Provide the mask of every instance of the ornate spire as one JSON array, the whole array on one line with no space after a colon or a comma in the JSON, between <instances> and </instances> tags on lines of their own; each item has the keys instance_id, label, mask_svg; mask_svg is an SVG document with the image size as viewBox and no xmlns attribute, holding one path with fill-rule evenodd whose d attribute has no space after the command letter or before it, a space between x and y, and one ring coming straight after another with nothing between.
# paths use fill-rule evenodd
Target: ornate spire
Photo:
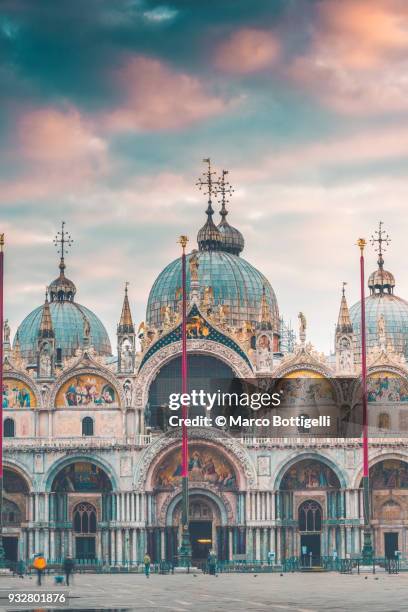
<instances>
[{"instance_id":1,"label":"ornate spire","mask_svg":"<svg viewBox=\"0 0 408 612\"><path fill-rule=\"evenodd\" d=\"M39 338L55 338L54 332L50 310L48 299L48 286L45 293L45 301L43 306L40 327L38 333Z\"/></svg>"},{"instance_id":2,"label":"ornate spire","mask_svg":"<svg viewBox=\"0 0 408 612\"><path fill-rule=\"evenodd\" d=\"M244 247L244 239L241 233L235 228L230 225L227 220L228 211L226 205L229 201L228 196L232 196L234 190L229 182L226 180L227 170L222 170L222 176L216 187L217 193L221 207L220 213L221 219L218 228L222 235L223 241L223 245L222 250L238 255L241 253Z\"/></svg>"},{"instance_id":3,"label":"ornate spire","mask_svg":"<svg viewBox=\"0 0 408 612\"><path fill-rule=\"evenodd\" d=\"M125 292L122 309L120 321L118 327L118 333L134 333L134 327L130 307L128 296L128 287L129 283L127 281L125 284Z\"/></svg>"},{"instance_id":4,"label":"ornate spire","mask_svg":"<svg viewBox=\"0 0 408 612\"><path fill-rule=\"evenodd\" d=\"M272 317L268 300L266 295L266 291L265 286L263 286L261 303L259 319L259 328L263 330L270 330L273 328L273 324Z\"/></svg>"},{"instance_id":5,"label":"ornate spire","mask_svg":"<svg viewBox=\"0 0 408 612\"><path fill-rule=\"evenodd\" d=\"M54 239L54 244L57 248L57 251L60 255L60 262L59 266L60 272L59 277L52 282L49 289L50 298L51 302L58 301L73 301L76 291L75 285L72 281L65 277L65 255L67 251L72 245L73 241L70 235L65 230L65 222L62 220L61 229Z\"/></svg>"},{"instance_id":6,"label":"ornate spire","mask_svg":"<svg viewBox=\"0 0 408 612\"><path fill-rule=\"evenodd\" d=\"M353 333L353 328L350 317L349 310L347 302L345 295L345 286L348 284L345 282L343 282L342 287L342 295L339 313L338 320L336 328L336 333Z\"/></svg>"},{"instance_id":7,"label":"ornate spire","mask_svg":"<svg viewBox=\"0 0 408 612\"><path fill-rule=\"evenodd\" d=\"M199 231L197 237L198 245L200 251L214 251L221 250L222 246L222 236L219 230L214 223L212 217L214 213L212 206L212 196L216 194L218 182L214 177L217 174L211 170L211 163L210 158L206 158L202 161L207 164L208 168L203 174L204 178L199 178L196 184L201 192L203 190L204 194L208 196L208 205L206 210L207 220L203 227Z\"/></svg>"},{"instance_id":8,"label":"ornate spire","mask_svg":"<svg viewBox=\"0 0 408 612\"><path fill-rule=\"evenodd\" d=\"M383 254L391 241L390 236L382 229L383 223L381 220L379 223L379 228L371 238L371 243L378 255L378 269L370 275L368 282L371 294L377 294L382 295L387 292L387 293L392 294L395 286L395 279L392 273L384 269L384 263Z\"/></svg>"}]
</instances>

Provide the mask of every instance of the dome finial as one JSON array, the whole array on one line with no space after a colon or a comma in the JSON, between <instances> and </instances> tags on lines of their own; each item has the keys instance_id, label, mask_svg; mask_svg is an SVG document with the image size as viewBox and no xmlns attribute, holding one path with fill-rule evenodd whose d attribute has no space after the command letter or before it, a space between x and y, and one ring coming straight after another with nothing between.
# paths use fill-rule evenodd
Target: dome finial
<instances>
[{"instance_id":1,"label":"dome finial","mask_svg":"<svg viewBox=\"0 0 408 612\"><path fill-rule=\"evenodd\" d=\"M73 301L76 291L75 283L65 277L65 268L66 268L64 259L66 252L72 245L73 241L70 235L65 230L65 221L62 221L61 226L61 231L57 233L54 239L54 243L60 256L60 262L59 266L60 272L59 277L52 282L49 289L50 300L51 302L58 301Z\"/></svg>"},{"instance_id":2,"label":"dome finial","mask_svg":"<svg viewBox=\"0 0 408 612\"><path fill-rule=\"evenodd\" d=\"M382 269L384 263L383 256L383 252L385 252L387 247L391 241L389 235L382 229L383 223L381 220L379 223L379 229L375 231L375 234L371 238L371 243L377 253L379 257L378 262L379 269ZM378 243L378 246L375 244Z\"/></svg>"},{"instance_id":3,"label":"dome finial","mask_svg":"<svg viewBox=\"0 0 408 612\"><path fill-rule=\"evenodd\" d=\"M391 241L390 237L383 229L383 222L379 221L379 229L375 231L374 235L371 238L371 244L376 252L378 253L378 270L372 273L369 278L368 284L371 294L377 293L381 295L385 293L385 290L392 295L395 284L395 280L393 275L391 272L384 270L384 263L383 254Z\"/></svg>"},{"instance_id":4,"label":"dome finial","mask_svg":"<svg viewBox=\"0 0 408 612\"><path fill-rule=\"evenodd\" d=\"M219 180L216 188L221 206L220 214L221 218L218 228L221 233L223 241L222 250L238 256L242 251L244 247L244 239L240 231L229 224L226 218L228 214L226 205L230 201L226 198L235 192L230 183L226 180L227 170L223 170L221 179Z\"/></svg>"},{"instance_id":5,"label":"dome finial","mask_svg":"<svg viewBox=\"0 0 408 612\"><path fill-rule=\"evenodd\" d=\"M65 230L65 221L61 221L61 231L57 233L54 239L54 244L57 248L57 252L61 255L59 267L62 275L64 274L65 266L64 257L66 252L72 245L73 241L71 237Z\"/></svg>"},{"instance_id":6,"label":"dome finial","mask_svg":"<svg viewBox=\"0 0 408 612\"><path fill-rule=\"evenodd\" d=\"M208 168L203 174L203 178L199 178L196 184L201 192L204 189L204 194L208 196L208 205L206 210L207 220L204 226L199 231L197 237L198 244L201 251L215 251L221 249L222 239L221 233L215 225L212 218L214 211L212 207L212 196L216 194L219 180L214 178L217 172L211 170L211 162L210 158L206 158L202 161L207 164Z\"/></svg>"}]
</instances>

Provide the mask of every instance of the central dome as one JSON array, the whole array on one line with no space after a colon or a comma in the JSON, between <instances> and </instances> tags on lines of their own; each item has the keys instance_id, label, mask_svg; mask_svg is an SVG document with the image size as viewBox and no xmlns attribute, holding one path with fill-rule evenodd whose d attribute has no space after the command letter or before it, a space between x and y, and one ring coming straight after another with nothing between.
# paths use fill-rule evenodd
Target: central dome
<instances>
[{"instance_id":1,"label":"central dome","mask_svg":"<svg viewBox=\"0 0 408 612\"><path fill-rule=\"evenodd\" d=\"M223 170L221 179L217 180L217 191L214 190L215 173L211 171L210 160L206 159L208 166L204 181L199 180L198 186L206 185L208 198L206 213L207 218L205 224L198 232L197 239L199 250L186 255L186 288L189 295L191 286L190 261L194 253L198 264L198 283L201 301L210 295L209 303L213 309L223 305L225 321L230 327L240 327L245 323L259 325L262 308L270 313L272 326L275 332L279 334L279 312L276 296L269 282L263 274L240 256L244 246L244 239L241 233L227 222L226 196L234 191L226 180L227 171ZM163 313L168 306L176 313L180 305L182 280L182 259L178 258L169 264L159 275L153 285L148 300L146 318L148 325L160 328L163 321ZM213 220L214 213L211 197L214 192L221 194L221 220L217 227Z\"/></svg>"},{"instance_id":2,"label":"central dome","mask_svg":"<svg viewBox=\"0 0 408 612\"><path fill-rule=\"evenodd\" d=\"M265 276L249 263L239 256L224 251L201 251L196 253L198 260L198 274L202 300L205 288L212 287L214 307L221 304L227 306L226 319L229 325L238 327L245 322L258 323L262 301L263 288L276 328L278 324L279 314L277 301L274 291ZM148 324L159 327L162 320L162 310L163 306L169 306L176 312L180 299L179 295L182 282L182 263L180 257L168 265L160 274L154 283L149 296L146 317ZM189 263L192 253L187 255L187 276L186 281L188 293L190 289L190 276Z\"/></svg>"}]
</instances>

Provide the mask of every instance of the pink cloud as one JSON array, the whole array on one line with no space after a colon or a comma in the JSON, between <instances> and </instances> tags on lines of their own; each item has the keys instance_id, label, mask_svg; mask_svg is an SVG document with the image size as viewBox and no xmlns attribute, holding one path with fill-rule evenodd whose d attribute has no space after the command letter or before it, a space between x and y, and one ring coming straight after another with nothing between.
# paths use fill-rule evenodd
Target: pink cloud
<instances>
[{"instance_id":1,"label":"pink cloud","mask_svg":"<svg viewBox=\"0 0 408 612\"><path fill-rule=\"evenodd\" d=\"M106 113L101 117L102 125L113 131L140 130L170 130L185 127L193 123L222 113L229 107L229 103L220 97L207 93L199 79L186 73L178 72L158 60L142 56L137 56L129 59L125 66L113 75L114 86L124 93L124 102L116 109Z\"/></svg>"},{"instance_id":2,"label":"pink cloud","mask_svg":"<svg viewBox=\"0 0 408 612\"><path fill-rule=\"evenodd\" d=\"M404 111L408 109L407 53L408 49L408 6L399 0L344 0L340 3L332 0L320 4L310 49L301 57L296 58L289 69L290 76L300 85L308 89L324 103L338 112L346 114L368 114Z\"/></svg>"},{"instance_id":3,"label":"pink cloud","mask_svg":"<svg viewBox=\"0 0 408 612\"><path fill-rule=\"evenodd\" d=\"M215 57L215 63L218 68L224 71L232 73L241 74L250 73L260 71L272 65L278 57L279 53L279 42L271 32L257 29L244 28L232 34L232 36L217 49Z\"/></svg>"},{"instance_id":4,"label":"pink cloud","mask_svg":"<svg viewBox=\"0 0 408 612\"><path fill-rule=\"evenodd\" d=\"M17 139L21 154L26 158L38 162L47 162L64 163L90 156L97 158L103 157L106 151L106 144L100 137L96 135L90 125L76 109L71 108L65 112L50 107L34 110L25 114L20 118L17 129Z\"/></svg>"},{"instance_id":5,"label":"pink cloud","mask_svg":"<svg viewBox=\"0 0 408 612\"><path fill-rule=\"evenodd\" d=\"M17 179L0 181L0 201L8 201L31 200L52 197L59 194L68 195L74 191L84 189L92 185L96 178L105 174L108 168L106 143L95 131L88 121L74 107L63 111L50 107L25 111L18 120L16 126L15 149L8 154L10 158L23 165L21 172Z\"/></svg>"}]
</instances>

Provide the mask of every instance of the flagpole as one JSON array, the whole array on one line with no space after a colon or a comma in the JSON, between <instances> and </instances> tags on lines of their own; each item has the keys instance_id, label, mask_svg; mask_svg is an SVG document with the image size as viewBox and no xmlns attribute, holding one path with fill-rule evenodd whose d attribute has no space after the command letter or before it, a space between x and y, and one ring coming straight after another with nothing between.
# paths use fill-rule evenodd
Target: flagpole
<instances>
[{"instance_id":1,"label":"flagpole","mask_svg":"<svg viewBox=\"0 0 408 612\"><path fill-rule=\"evenodd\" d=\"M179 551L179 564L183 566L190 567L191 561L191 546L189 528L189 495L188 456L188 430L185 422L188 412L187 406L183 405L182 410L182 492L182 532L181 545ZM187 330L186 326L187 320L187 303L186 280L186 255L185 251L188 240L187 236L180 236L179 241L182 247L182 358L181 362L182 394L187 394L187 378L188 374L187 359Z\"/></svg>"},{"instance_id":2,"label":"flagpole","mask_svg":"<svg viewBox=\"0 0 408 612\"><path fill-rule=\"evenodd\" d=\"M3 471L3 339L4 317L4 254L3 250L4 244L4 234L0 234L0 335L1 333L0 342L0 417L0 567L5 567L5 554L3 544Z\"/></svg>"},{"instance_id":3,"label":"flagpole","mask_svg":"<svg viewBox=\"0 0 408 612\"><path fill-rule=\"evenodd\" d=\"M362 554L364 560L371 561L373 556L372 537L370 520L371 516L370 505L369 464L368 453L368 412L367 389L367 371L366 348L366 331L365 308L365 290L364 267L364 249L366 245L366 241L361 237L357 243L360 249L360 280L361 302L361 352L362 382L363 432L363 503L364 525L364 538Z\"/></svg>"}]
</instances>

